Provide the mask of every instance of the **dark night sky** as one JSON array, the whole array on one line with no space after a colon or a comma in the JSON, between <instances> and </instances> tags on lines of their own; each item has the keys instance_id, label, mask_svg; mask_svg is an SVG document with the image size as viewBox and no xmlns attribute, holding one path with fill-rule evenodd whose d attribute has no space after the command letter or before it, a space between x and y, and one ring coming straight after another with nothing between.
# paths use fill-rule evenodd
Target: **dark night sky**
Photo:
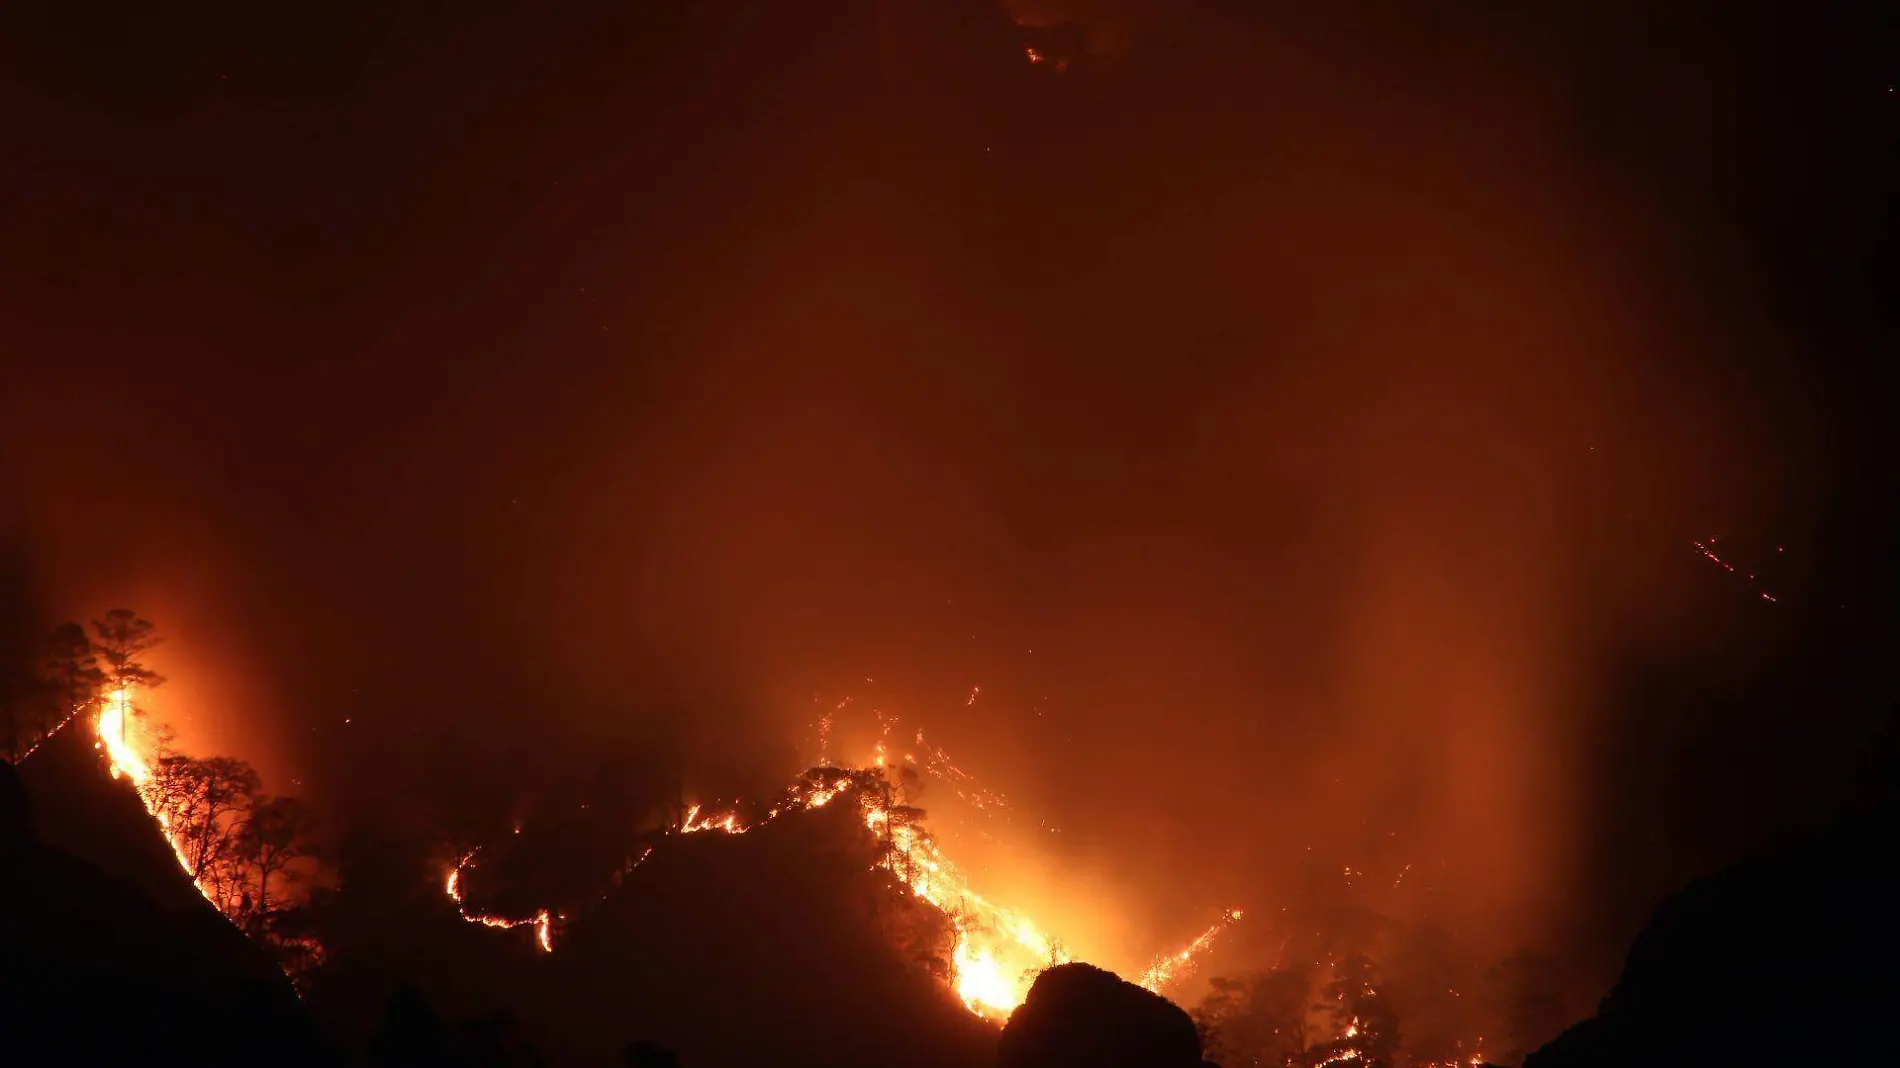
<instances>
[{"instance_id":1,"label":"dark night sky","mask_svg":"<svg viewBox=\"0 0 1900 1068\"><path fill-rule=\"evenodd\" d=\"M1772 17L1715 4L1546 5L1562 15L1450 5L1180 3L524 4L149 4L11 3L0 16L0 516L25 543L51 615L134 603L173 633L170 698L186 737L341 797L465 732L554 766L612 741L666 746L705 778L786 771L818 693L888 702L1051 820L1120 896L1138 938L1195 927L1203 909L1272 895L1308 847L1362 867L1439 864L1460 916L1501 918L1499 940L1584 921L1619 932L1680 879L1828 811L1890 708L1892 467L1880 462L1892 389L1894 28L1855 8L1813 4ZM1774 606L1689 551L1711 533L1773 570ZM1066 74L1024 60L1026 43L1072 59Z\"/></svg>"}]
</instances>

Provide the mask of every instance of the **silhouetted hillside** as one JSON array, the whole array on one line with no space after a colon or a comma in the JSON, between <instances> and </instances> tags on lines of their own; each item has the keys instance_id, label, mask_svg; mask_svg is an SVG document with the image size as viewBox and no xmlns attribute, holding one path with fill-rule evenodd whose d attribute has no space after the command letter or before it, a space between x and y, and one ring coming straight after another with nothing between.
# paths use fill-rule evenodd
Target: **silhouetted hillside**
<instances>
[{"instance_id":1,"label":"silhouetted hillside","mask_svg":"<svg viewBox=\"0 0 1900 1068\"><path fill-rule=\"evenodd\" d=\"M1894 1054L1888 1023L1900 1016L1900 916L1900 871L1887 855L1899 829L1889 813L1854 819L1807 843L1772 856L1745 861L1693 884L1663 903L1631 948L1622 975L1594 1018L1580 1023L1527 1059L1526 1068L1638 1068L1646 1066L1887 1063Z\"/></svg>"},{"instance_id":2,"label":"silhouetted hillside","mask_svg":"<svg viewBox=\"0 0 1900 1068\"><path fill-rule=\"evenodd\" d=\"M965 1068L992 1060L995 1030L972 1017L931 969L928 958L947 964L955 936L941 914L910 897L873 865L875 845L852 804L784 816L745 835L699 834L668 839L619 889L557 931L556 951L546 959L549 1018L562 1034L596 1033L595 1044L646 1037L678 1050L682 1063L698 1068L760 1063L761 1057L783 1066L888 1063Z\"/></svg>"},{"instance_id":3,"label":"silhouetted hillside","mask_svg":"<svg viewBox=\"0 0 1900 1068\"><path fill-rule=\"evenodd\" d=\"M320 907L333 963L311 978L309 1002L322 1020L353 1049L364 1049L384 1023L392 988L408 983L444 1021L470 1021L505 1009L513 1026L552 1064L614 1064L631 1042L646 1041L672 1048L686 1067L887 1063L928 1068L979 1068L993 1061L996 1029L969 1014L925 959L948 959L955 935L941 914L910 897L874 866L876 845L853 804L788 814L744 835L710 833L669 836L617 887L604 872L592 901L554 922L552 954L538 949L532 927L498 929L464 921L445 891L442 852L396 821L360 830L343 843L340 893ZM519 903L508 885L512 839L494 844L465 878L471 904L488 910Z\"/></svg>"},{"instance_id":4,"label":"silhouetted hillside","mask_svg":"<svg viewBox=\"0 0 1900 1068\"><path fill-rule=\"evenodd\" d=\"M392 994L407 986L445 1021L470 1021L515 1008L523 992L541 981L541 960L527 930L496 930L465 922L445 892L444 881L453 860L436 832L399 802L384 805L367 805L346 820L344 830L332 846L337 886L314 895L310 910L325 951L325 963L304 978L305 1004L330 1035L358 1055L368 1051L388 1022ZM538 1033L530 1032L537 1046L545 1046Z\"/></svg>"},{"instance_id":5,"label":"silhouetted hillside","mask_svg":"<svg viewBox=\"0 0 1900 1068\"><path fill-rule=\"evenodd\" d=\"M227 956L244 959L257 976L282 978L277 968L212 907L184 873L169 843L165 840L129 782L111 778L88 723L76 721L48 740L16 769L32 803L34 831L40 840L89 864L148 898L176 922L190 926L200 937L225 943Z\"/></svg>"},{"instance_id":6,"label":"silhouetted hillside","mask_svg":"<svg viewBox=\"0 0 1900 1068\"><path fill-rule=\"evenodd\" d=\"M283 976L199 898L197 909L180 905L172 892L167 902L40 838L32 815L69 804L95 817L96 853L122 847L128 857L159 857L191 889L130 790L107 779L95 762L89 771L70 757L34 768L44 749L31 760L33 792L12 766L0 763L0 968L0 1033L7 1036L9 1063L108 1064L156 1063L305 1065L332 1061ZM143 879L163 886L163 868L140 872ZM115 814L117 793L124 793L131 812Z\"/></svg>"}]
</instances>

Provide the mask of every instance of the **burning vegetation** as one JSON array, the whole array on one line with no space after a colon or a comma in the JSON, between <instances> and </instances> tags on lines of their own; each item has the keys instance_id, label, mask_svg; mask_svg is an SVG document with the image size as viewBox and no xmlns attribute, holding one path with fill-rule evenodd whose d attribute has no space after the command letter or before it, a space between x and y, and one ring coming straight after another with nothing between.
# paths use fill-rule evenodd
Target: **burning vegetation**
<instances>
[{"instance_id":1,"label":"burning vegetation","mask_svg":"<svg viewBox=\"0 0 1900 1068\"><path fill-rule=\"evenodd\" d=\"M76 723L88 725L112 778L127 781L163 836L179 866L205 900L242 931L270 949L293 977L319 962L322 948L309 931L304 906L315 871L317 830L311 813L298 798L265 794L258 772L246 761L226 756L199 758L177 753L170 730L150 723L138 695L162 686L166 679L147 665L147 653L160 642L153 624L128 610L114 610L91 624L91 634L73 622L54 627L43 642L35 676L19 689L26 698L7 707L8 756L16 762L29 758L41 745Z\"/></svg>"},{"instance_id":2,"label":"burning vegetation","mask_svg":"<svg viewBox=\"0 0 1900 1068\"><path fill-rule=\"evenodd\" d=\"M977 1019L1000 1025L1023 1003L1039 973L1076 959L1054 927L986 894L929 830L920 800L926 778L944 784L971 810L993 817L1009 805L916 731L909 746L897 747L896 718L879 713L875 745L860 766L831 762L832 717L817 725L821 760L768 800L677 804L651 823L618 808L601 818L626 823L623 852L590 892L566 898L532 878L538 834L526 834L519 814L502 842L463 842L440 872L439 891L466 923L497 929L522 929L538 957L590 941L589 923L615 903L654 857L689 848L719 852L718 839L765 836L815 820L843 829L888 905L876 907L878 936L894 956L917 966ZM72 723L86 724L111 776L129 784L198 893L241 931L269 949L293 979L321 970L331 872L319 860L317 823L298 799L267 795L254 768L234 757L191 757L176 751L170 731L151 722L140 698L166 682L144 660L158 640L151 624L129 612L112 612L88 633L69 623L48 635L29 700L10 707L9 744L19 760ZM1204 1045L1228 1065L1414 1064L1443 1068L1479 1064L1483 1042L1458 988L1482 985L1437 960L1408 964L1366 895L1386 884L1348 867L1345 884L1326 893L1331 915L1308 937L1284 914L1275 923L1287 933L1270 968L1215 976L1193 1013ZM1178 994L1243 912L1232 907L1179 950L1161 954L1130 980L1150 992ZM1548 1020L1515 1023L1512 1032L1536 1032ZM1389 881L1391 893L1406 888L1408 868ZM555 855L604 855L559 844ZM1376 948L1394 967L1384 969L1367 954ZM794 834L795 848L825 849ZM1356 940L1331 937L1340 930L1358 930Z\"/></svg>"}]
</instances>

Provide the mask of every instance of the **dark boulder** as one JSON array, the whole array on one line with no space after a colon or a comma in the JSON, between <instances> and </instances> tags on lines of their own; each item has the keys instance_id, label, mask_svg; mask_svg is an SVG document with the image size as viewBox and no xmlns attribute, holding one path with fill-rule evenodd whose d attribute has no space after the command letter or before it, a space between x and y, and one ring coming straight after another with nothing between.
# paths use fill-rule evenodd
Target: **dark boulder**
<instances>
[{"instance_id":1,"label":"dark boulder","mask_svg":"<svg viewBox=\"0 0 1900 1068\"><path fill-rule=\"evenodd\" d=\"M1061 965L1042 972L1002 1032L998 1050L998 1068L1201 1068L1200 1040L1190 1015L1177 1005L1110 972L1084 963Z\"/></svg>"},{"instance_id":2,"label":"dark boulder","mask_svg":"<svg viewBox=\"0 0 1900 1068\"><path fill-rule=\"evenodd\" d=\"M1526 1059L1525 1068L1640 1068L1644 1065L1877 1063L1892 1056L1886 1021L1900 1019L1900 914L1892 905L1900 896L1900 872L1884 854L1900 829L1887 818L1854 820L1795 848L1743 862L1691 885L1662 903L1631 948L1619 980L1594 1017L1575 1026Z\"/></svg>"}]
</instances>

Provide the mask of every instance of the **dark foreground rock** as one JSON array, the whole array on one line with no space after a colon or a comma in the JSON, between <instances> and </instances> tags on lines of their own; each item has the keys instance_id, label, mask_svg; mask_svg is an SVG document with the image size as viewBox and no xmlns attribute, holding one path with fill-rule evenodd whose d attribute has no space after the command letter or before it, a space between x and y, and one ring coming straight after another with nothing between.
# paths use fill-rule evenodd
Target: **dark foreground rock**
<instances>
[{"instance_id":1,"label":"dark foreground rock","mask_svg":"<svg viewBox=\"0 0 1900 1068\"><path fill-rule=\"evenodd\" d=\"M1886 856L1900 829L1885 815L1842 825L1823 837L1777 855L1744 862L1690 886L1664 902L1633 945L1618 982L1595 1016L1569 1029L1525 1061L1525 1068L1642 1068L1652 1066L1892 1063L1891 1023L1900 1017L1900 869Z\"/></svg>"},{"instance_id":2,"label":"dark foreground rock","mask_svg":"<svg viewBox=\"0 0 1900 1068\"><path fill-rule=\"evenodd\" d=\"M1202 1063L1200 1041L1190 1015L1170 1001L1095 966L1077 963L1054 967L1041 974L1004 1029L998 1047L998 1068L1198 1068Z\"/></svg>"}]
</instances>

